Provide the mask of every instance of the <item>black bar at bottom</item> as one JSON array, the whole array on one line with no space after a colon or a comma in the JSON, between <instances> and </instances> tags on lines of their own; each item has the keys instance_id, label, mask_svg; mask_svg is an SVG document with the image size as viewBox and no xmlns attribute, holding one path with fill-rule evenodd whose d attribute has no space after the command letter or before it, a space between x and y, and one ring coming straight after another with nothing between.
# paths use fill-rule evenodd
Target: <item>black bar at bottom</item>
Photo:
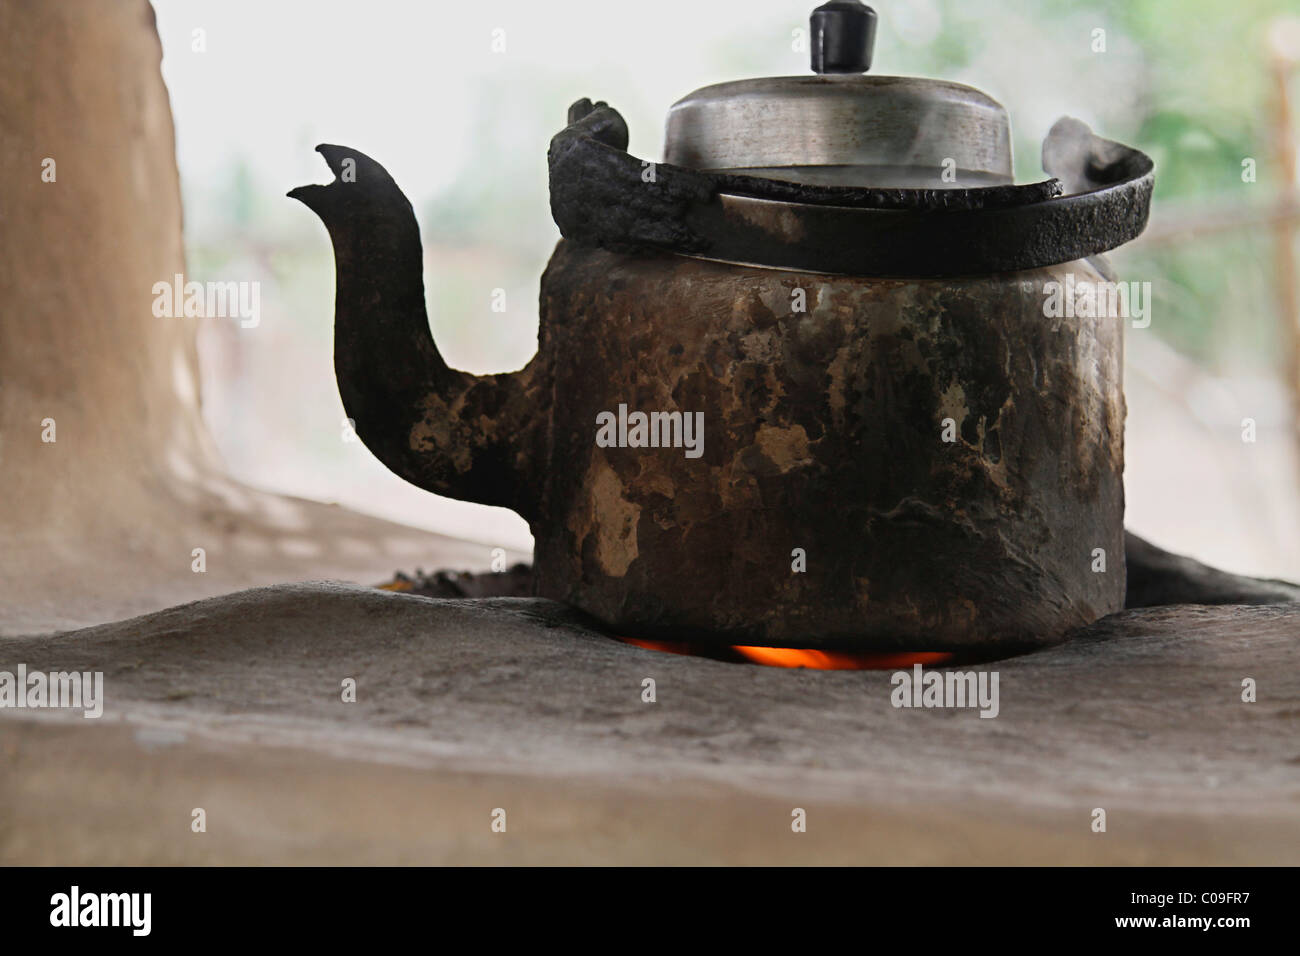
<instances>
[{"instance_id":1,"label":"black bar at bottom","mask_svg":"<svg viewBox=\"0 0 1300 956\"><path fill-rule=\"evenodd\" d=\"M430 943L447 931L470 932L470 939L499 944L504 936L518 934L532 946L550 937L576 939L600 931L609 942L642 940L650 946L723 933L731 946L748 937L770 943L773 930L806 935L811 944L843 931L867 944L883 926L915 935L918 943L1055 938L1187 939L1195 935L1229 944L1258 929L1282 933L1293 927L1294 870L1278 868L1178 868L740 869L703 873L674 869L567 870L368 868L12 868L0 870L0 921L7 944L34 937L84 942L103 939L322 941L337 944L351 937L372 941L421 931Z\"/></svg>"}]
</instances>

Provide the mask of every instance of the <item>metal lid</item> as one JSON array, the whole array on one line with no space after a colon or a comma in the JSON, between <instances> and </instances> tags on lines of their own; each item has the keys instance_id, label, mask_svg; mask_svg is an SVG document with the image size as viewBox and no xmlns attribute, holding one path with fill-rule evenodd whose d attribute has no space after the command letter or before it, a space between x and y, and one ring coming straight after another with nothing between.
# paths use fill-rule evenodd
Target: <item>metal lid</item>
<instances>
[{"instance_id":1,"label":"metal lid","mask_svg":"<svg viewBox=\"0 0 1300 956\"><path fill-rule=\"evenodd\" d=\"M988 95L965 85L924 78L855 75L870 67L876 13L857 0L834 0L816 9L810 17L813 76L752 79L713 85L693 92L672 106L667 123L664 162L703 170L736 171L805 183L883 187L947 188L1005 184L1013 181L1009 123L1005 109Z\"/></svg>"}]
</instances>

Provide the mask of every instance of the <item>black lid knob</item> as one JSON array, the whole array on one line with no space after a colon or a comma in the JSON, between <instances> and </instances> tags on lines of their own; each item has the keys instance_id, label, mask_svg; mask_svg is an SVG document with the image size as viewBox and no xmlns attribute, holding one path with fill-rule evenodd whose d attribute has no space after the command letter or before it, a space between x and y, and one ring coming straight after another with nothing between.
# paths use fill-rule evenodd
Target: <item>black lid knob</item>
<instances>
[{"instance_id":1,"label":"black lid knob","mask_svg":"<svg viewBox=\"0 0 1300 956\"><path fill-rule=\"evenodd\" d=\"M875 11L858 0L831 0L813 11L810 18L811 48L811 65L814 72L822 74L864 73L871 65L877 17Z\"/></svg>"}]
</instances>

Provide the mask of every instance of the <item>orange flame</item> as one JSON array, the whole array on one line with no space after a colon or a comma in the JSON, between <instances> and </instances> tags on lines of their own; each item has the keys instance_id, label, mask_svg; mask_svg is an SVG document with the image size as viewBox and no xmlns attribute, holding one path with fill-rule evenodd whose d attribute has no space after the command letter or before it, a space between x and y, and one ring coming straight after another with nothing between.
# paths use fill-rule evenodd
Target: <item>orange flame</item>
<instances>
[{"instance_id":1,"label":"orange flame","mask_svg":"<svg viewBox=\"0 0 1300 956\"><path fill-rule=\"evenodd\" d=\"M915 664L940 664L951 658L952 654L943 652L887 653L837 652L793 648L781 648L758 646L735 646L734 650L755 663L773 667L830 670L860 670L908 668Z\"/></svg>"},{"instance_id":2,"label":"orange flame","mask_svg":"<svg viewBox=\"0 0 1300 956\"><path fill-rule=\"evenodd\" d=\"M954 655L943 652L901 652L895 653L827 651L809 649L756 646L733 646L729 648L710 648L683 642L660 641L621 637L622 641L643 648L672 654L709 657L783 668L800 668L824 670L847 670L902 669L916 664L935 665L947 662Z\"/></svg>"}]
</instances>

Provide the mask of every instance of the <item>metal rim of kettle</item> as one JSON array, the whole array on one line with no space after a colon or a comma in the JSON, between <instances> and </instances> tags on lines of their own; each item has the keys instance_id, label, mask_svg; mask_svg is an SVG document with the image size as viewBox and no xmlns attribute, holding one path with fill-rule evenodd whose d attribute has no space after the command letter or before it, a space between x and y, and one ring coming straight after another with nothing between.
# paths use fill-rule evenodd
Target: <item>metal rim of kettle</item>
<instances>
[{"instance_id":1,"label":"metal rim of kettle","mask_svg":"<svg viewBox=\"0 0 1300 956\"><path fill-rule=\"evenodd\" d=\"M622 252L668 252L762 267L866 276L932 278L1031 269L1077 260L1113 249L1137 237L1146 226L1154 180L1154 163L1139 150L1096 136L1083 122L1067 118L1057 121L1043 145L1043 166L1054 178L1039 183L951 189L904 189L819 185L650 163L627 154L628 128L616 109L584 99L570 107L568 125L552 139L548 155L552 215L565 239Z\"/></svg>"},{"instance_id":2,"label":"metal rim of kettle","mask_svg":"<svg viewBox=\"0 0 1300 956\"><path fill-rule=\"evenodd\" d=\"M999 185L1013 182L1009 118L999 102L969 86L929 78L861 75L818 75L750 79L718 84L695 91L671 106L666 126L664 161L673 165L705 171L743 174L808 183L887 187L955 188L957 182L966 185ZM951 165L952 184L940 174Z\"/></svg>"},{"instance_id":3,"label":"metal rim of kettle","mask_svg":"<svg viewBox=\"0 0 1300 956\"><path fill-rule=\"evenodd\" d=\"M553 217L567 240L622 251L663 251L764 267L866 276L939 277L1031 269L1085 258L1120 246L1139 235L1147 223L1155 168L1145 153L1099 137L1077 119L1058 120L1043 143L1043 166L1052 178L1039 183L1012 186L1009 122L1002 105L972 87L921 78L860 76L871 67L877 14L859 0L830 0L815 9L809 20L812 76L745 80L703 88L680 100L670 111L664 163L654 164L629 156L627 126L609 105L582 99L570 108L567 127L552 139L548 156ZM949 188L938 174L940 165L955 164L963 187Z\"/></svg>"}]
</instances>

